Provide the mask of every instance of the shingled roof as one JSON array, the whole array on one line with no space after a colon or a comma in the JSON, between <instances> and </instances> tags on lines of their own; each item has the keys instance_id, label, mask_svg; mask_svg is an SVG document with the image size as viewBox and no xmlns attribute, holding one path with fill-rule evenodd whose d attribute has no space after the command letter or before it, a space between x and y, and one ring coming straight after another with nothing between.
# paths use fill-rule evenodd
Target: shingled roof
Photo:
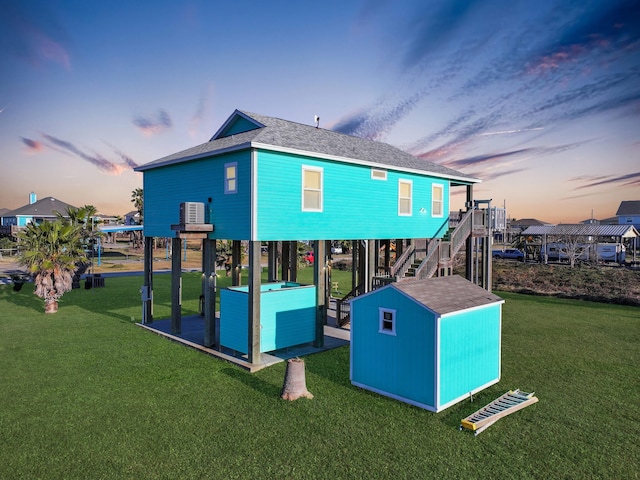
<instances>
[{"instance_id":1,"label":"shingled roof","mask_svg":"<svg viewBox=\"0 0 640 480\"><path fill-rule=\"evenodd\" d=\"M617 216L631 216L640 215L640 201L622 201L616 213Z\"/></svg>"},{"instance_id":2,"label":"shingled roof","mask_svg":"<svg viewBox=\"0 0 640 480\"><path fill-rule=\"evenodd\" d=\"M49 217L54 218L56 217L56 211L65 216L68 208L76 208L69 204L51 197L47 197L30 204L28 204L3 214L3 217L14 217L21 216L41 218Z\"/></svg>"},{"instance_id":3,"label":"shingled roof","mask_svg":"<svg viewBox=\"0 0 640 480\"><path fill-rule=\"evenodd\" d=\"M444 166L421 159L388 144L348 135L312 126L238 110L236 110L227 120L210 141L156 160L136 168L135 171L144 171L168 165L209 157L243 149L254 148L306 155L313 157L384 168L390 168L402 171L433 175L468 184L481 182L480 180ZM245 121L245 127L241 133L233 133L233 124L240 120Z\"/></svg>"}]
</instances>

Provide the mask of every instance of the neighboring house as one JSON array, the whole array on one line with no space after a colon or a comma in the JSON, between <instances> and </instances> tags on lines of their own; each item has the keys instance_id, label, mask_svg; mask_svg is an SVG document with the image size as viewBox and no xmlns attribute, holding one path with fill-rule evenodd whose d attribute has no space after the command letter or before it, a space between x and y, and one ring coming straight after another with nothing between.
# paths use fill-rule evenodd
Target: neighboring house
<instances>
[{"instance_id":1,"label":"neighboring house","mask_svg":"<svg viewBox=\"0 0 640 480\"><path fill-rule=\"evenodd\" d=\"M361 242L368 264L358 281L370 285L377 266L372 241L386 239L439 239L447 232L451 188L466 187L468 205L473 205L472 186L480 180L454 170L415 157L390 145L284 120L236 110L208 142L135 168L143 173L145 250L151 249L151 237L173 237L172 249L179 252L184 238L202 238L204 258L215 258L215 239L232 240L235 246L234 265L240 265L240 241L248 242L249 277L247 291L240 295L228 295L229 300L221 305L219 322L241 322L248 338L245 344L249 363L259 363L263 347L260 343L261 316L260 255L262 241L269 244L269 279L280 273L282 281L295 281L295 255L281 254L281 269L271 260L276 258L274 243L281 242L283 253L288 242L313 241L315 262L314 294L307 297L310 304L296 306L305 311L311 307L316 315L315 342L322 342L328 294L325 290L326 281L327 241L349 239ZM180 258L175 255L173 267L172 332L180 332ZM209 289L205 288L205 345L220 348L219 330L209 307ZM186 225L181 218L181 210L204 204L203 226ZM145 263L145 288L151 289L152 264ZM262 293L283 298L297 290L293 288ZM152 295L145 291L143 312L150 316ZM249 307L233 308L237 297Z\"/></svg>"},{"instance_id":2,"label":"neighboring house","mask_svg":"<svg viewBox=\"0 0 640 480\"><path fill-rule=\"evenodd\" d=\"M351 382L357 386L432 411L438 412L499 381L501 366L501 313L503 300L460 276L447 276L412 282L394 283L352 300L351 341Z\"/></svg>"},{"instance_id":3,"label":"neighboring house","mask_svg":"<svg viewBox=\"0 0 640 480\"><path fill-rule=\"evenodd\" d=\"M142 222L140 220L141 218L140 213L136 210L128 212L124 216L124 224L127 225L138 225Z\"/></svg>"},{"instance_id":4,"label":"neighboring house","mask_svg":"<svg viewBox=\"0 0 640 480\"><path fill-rule=\"evenodd\" d=\"M17 209L8 212L2 215L2 221L3 233L14 235L18 231L31 223L40 223L47 220L55 220L57 217L56 212L66 216L67 209L76 207L59 200L52 197L46 197L40 200L36 200L35 193L30 195L30 203Z\"/></svg>"},{"instance_id":5,"label":"neighboring house","mask_svg":"<svg viewBox=\"0 0 640 480\"><path fill-rule=\"evenodd\" d=\"M631 225L640 231L640 200L635 201L622 201L616 213L616 217L618 218L618 224L623 225ZM640 239L635 239L635 247L640 249Z\"/></svg>"}]
</instances>

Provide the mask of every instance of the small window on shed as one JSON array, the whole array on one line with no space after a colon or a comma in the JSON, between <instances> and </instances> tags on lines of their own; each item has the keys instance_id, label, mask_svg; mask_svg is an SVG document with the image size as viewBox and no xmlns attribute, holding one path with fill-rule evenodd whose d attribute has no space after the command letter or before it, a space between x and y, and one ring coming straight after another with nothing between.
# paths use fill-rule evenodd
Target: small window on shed
<instances>
[{"instance_id":1,"label":"small window on shed","mask_svg":"<svg viewBox=\"0 0 640 480\"><path fill-rule=\"evenodd\" d=\"M391 335L396 335L395 331L396 321L396 310L384 308L379 308L379 333Z\"/></svg>"},{"instance_id":2,"label":"small window on shed","mask_svg":"<svg viewBox=\"0 0 640 480\"><path fill-rule=\"evenodd\" d=\"M232 194L237 193L237 162L233 162L224 165L224 172L225 177L224 192L226 194Z\"/></svg>"},{"instance_id":3,"label":"small window on shed","mask_svg":"<svg viewBox=\"0 0 640 480\"><path fill-rule=\"evenodd\" d=\"M371 169L371 179L377 180L381 180L386 181L387 179L387 172L386 170L378 169Z\"/></svg>"}]
</instances>

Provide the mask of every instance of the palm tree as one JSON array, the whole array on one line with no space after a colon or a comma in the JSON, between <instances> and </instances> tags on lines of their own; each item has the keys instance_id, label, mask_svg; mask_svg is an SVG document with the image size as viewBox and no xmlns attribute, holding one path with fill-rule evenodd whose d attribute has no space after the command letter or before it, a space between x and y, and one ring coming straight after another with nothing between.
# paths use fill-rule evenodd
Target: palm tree
<instances>
[{"instance_id":1,"label":"palm tree","mask_svg":"<svg viewBox=\"0 0 640 480\"><path fill-rule=\"evenodd\" d=\"M35 288L34 294L45 300L45 313L55 313L58 309L58 301L64 294L72 289L72 280L78 264L87 260L81 241L81 226L60 220L46 221L40 224L30 223L25 230L19 233L20 245L19 263L27 267L34 280Z\"/></svg>"},{"instance_id":2,"label":"palm tree","mask_svg":"<svg viewBox=\"0 0 640 480\"><path fill-rule=\"evenodd\" d=\"M137 188L132 191L132 195L131 200L140 216L140 224L144 223L143 222L143 202L144 204L143 197L143 188Z\"/></svg>"}]
</instances>

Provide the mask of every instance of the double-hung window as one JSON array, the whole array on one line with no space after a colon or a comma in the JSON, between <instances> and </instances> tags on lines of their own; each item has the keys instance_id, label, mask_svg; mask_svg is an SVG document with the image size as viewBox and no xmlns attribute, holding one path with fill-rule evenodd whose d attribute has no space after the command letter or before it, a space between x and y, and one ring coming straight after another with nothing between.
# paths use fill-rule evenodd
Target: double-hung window
<instances>
[{"instance_id":1,"label":"double-hung window","mask_svg":"<svg viewBox=\"0 0 640 480\"><path fill-rule=\"evenodd\" d=\"M302 168L302 211L318 212L322 212L323 208L323 169L318 167L304 166Z\"/></svg>"},{"instance_id":2,"label":"double-hung window","mask_svg":"<svg viewBox=\"0 0 640 480\"><path fill-rule=\"evenodd\" d=\"M387 308L379 307L379 333L391 335L396 335L396 310Z\"/></svg>"},{"instance_id":3,"label":"double-hung window","mask_svg":"<svg viewBox=\"0 0 640 480\"><path fill-rule=\"evenodd\" d=\"M444 211L444 185L440 184L432 184L432 217L443 217Z\"/></svg>"},{"instance_id":4,"label":"double-hung window","mask_svg":"<svg viewBox=\"0 0 640 480\"><path fill-rule=\"evenodd\" d=\"M403 216L411 216L412 212L412 181L400 179L398 183L398 215Z\"/></svg>"},{"instance_id":5,"label":"double-hung window","mask_svg":"<svg viewBox=\"0 0 640 480\"><path fill-rule=\"evenodd\" d=\"M228 163L224 165L224 194L233 194L237 193L237 188L238 176L237 174L238 170L237 165L237 161L232 163Z\"/></svg>"}]
</instances>

